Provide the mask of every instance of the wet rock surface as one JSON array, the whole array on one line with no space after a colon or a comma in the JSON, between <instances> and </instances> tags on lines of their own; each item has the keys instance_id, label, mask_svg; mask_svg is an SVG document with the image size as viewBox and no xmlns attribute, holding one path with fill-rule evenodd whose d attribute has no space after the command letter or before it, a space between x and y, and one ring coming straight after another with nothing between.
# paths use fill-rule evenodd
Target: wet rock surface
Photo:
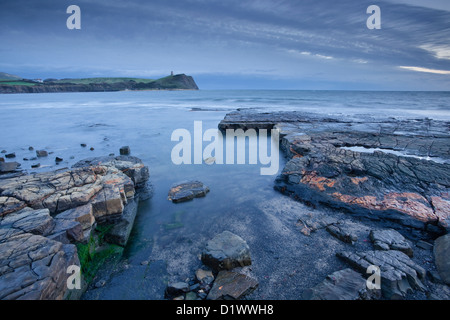
<instances>
[{"instance_id":1,"label":"wet rock surface","mask_svg":"<svg viewBox=\"0 0 450 320\"><path fill-rule=\"evenodd\" d=\"M239 111L227 115L219 125L220 130L240 128L280 129L281 145L289 160L280 176L276 179L275 188L281 192L312 205L324 204L334 208L340 208L362 216L389 221L413 228L444 232L449 227L450 211L448 210L450 202L450 127L448 122L425 119L402 120L391 118L385 119L366 117L354 117L324 116L297 112L257 113L247 111Z\"/></svg>"},{"instance_id":2,"label":"wet rock surface","mask_svg":"<svg viewBox=\"0 0 450 320\"><path fill-rule=\"evenodd\" d=\"M228 231L224 231L216 236L208 242L204 251L202 254L202 262L206 265L210 267L216 272L223 270L230 270L236 267L242 267L251 265L250 249L246 242L240 237Z\"/></svg>"},{"instance_id":3,"label":"wet rock surface","mask_svg":"<svg viewBox=\"0 0 450 320\"><path fill-rule=\"evenodd\" d=\"M437 267L440 277L446 284L450 285L450 235L448 234L442 237L441 237L435 241L434 254Z\"/></svg>"},{"instance_id":4,"label":"wet rock surface","mask_svg":"<svg viewBox=\"0 0 450 320\"><path fill-rule=\"evenodd\" d=\"M431 252L434 239L448 232L449 210L450 135L448 122L426 119L412 119L376 118L369 116L328 116L296 112L257 113L251 110L241 110L227 115L219 125L219 130L234 129L279 129L281 147L287 158L287 162L281 174L275 181L275 189L308 206L312 212L300 216L295 225L304 238L295 240L307 244L309 239L320 249L335 255L344 265L330 259L320 267L330 270L320 281L310 274L308 289L303 290L305 299L326 299L330 297L349 299L449 299L448 287L444 285L437 267L437 261ZM362 282L370 276L366 269L371 266L378 266L381 271L381 296L367 289ZM304 250L304 257L299 258L307 265L308 252ZM444 257L448 249L441 249L440 258ZM369 295L362 294L356 288L364 289ZM329 236L335 238L341 245L329 240ZM317 272L323 274L322 270L312 267Z\"/></svg>"},{"instance_id":5,"label":"wet rock surface","mask_svg":"<svg viewBox=\"0 0 450 320\"><path fill-rule=\"evenodd\" d=\"M384 297L388 299L400 299L405 297L407 293L413 290L421 290L425 291L426 289L422 282L426 275L425 269L415 263L406 255L400 251L392 250L386 251L370 251L350 253L351 252L343 252L337 253L338 257L349 263L353 267L362 273L366 273L369 266L376 266L380 269L381 283L381 290Z\"/></svg>"},{"instance_id":6,"label":"wet rock surface","mask_svg":"<svg viewBox=\"0 0 450 320\"><path fill-rule=\"evenodd\" d=\"M371 230L370 237L374 244L375 249L384 250L396 250L401 251L408 255L409 257L413 257L413 252L412 247L410 242L403 237L400 233L395 230L391 229L384 230Z\"/></svg>"},{"instance_id":7,"label":"wet rock surface","mask_svg":"<svg viewBox=\"0 0 450 320\"><path fill-rule=\"evenodd\" d=\"M186 181L174 184L169 191L168 198L171 202L178 203L192 200L192 199L206 196L206 194L211 190L200 181Z\"/></svg>"},{"instance_id":8,"label":"wet rock surface","mask_svg":"<svg viewBox=\"0 0 450 320\"><path fill-rule=\"evenodd\" d=\"M306 290L303 294L303 298L306 300L367 300L379 298L381 294L376 290L368 290L366 284L366 279L359 273L349 268L343 270L337 271L327 276L325 280L318 285L310 289Z\"/></svg>"},{"instance_id":9,"label":"wet rock surface","mask_svg":"<svg viewBox=\"0 0 450 320\"><path fill-rule=\"evenodd\" d=\"M75 244L88 242L97 225L109 226L105 239L111 243L122 245L126 244L137 210L135 195L139 187L145 184L149 177L147 168L136 158L119 157L90 159L80 162L71 169L64 169L48 172L0 179L0 299L61 299L66 297L69 292L66 283L68 277L67 268L72 265L81 266Z\"/></svg>"},{"instance_id":10,"label":"wet rock surface","mask_svg":"<svg viewBox=\"0 0 450 320\"><path fill-rule=\"evenodd\" d=\"M206 247L201 255L201 260L204 265L195 272L195 277L187 282L176 282L168 285L165 292L165 298L169 299L178 300L239 300L244 299L258 287L258 280L246 274L245 273L245 268L251 265L250 250L246 242L240 237L228 231L224 231L213 238L206 243Z\"/></svg>"},{"instance_id":11,"label":"wet rock surface","mask_svg":"<svg viewBox=\"0 0 450 320\"><path fill-rule=\"evenodd\" d=\"M245 275L236 272L228 271L220 271L216 279L212 288L207 297L208 300L238 300L242 298L246 295L250 293L258 286L258 282L254 279Z\"/></svg>"}]
</instances>

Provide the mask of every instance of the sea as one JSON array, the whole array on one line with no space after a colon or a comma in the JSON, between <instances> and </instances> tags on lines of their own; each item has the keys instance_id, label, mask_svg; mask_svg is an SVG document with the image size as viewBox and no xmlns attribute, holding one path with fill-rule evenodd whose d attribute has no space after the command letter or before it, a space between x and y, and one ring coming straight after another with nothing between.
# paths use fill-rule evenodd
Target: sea
<instances>
[{"instance_id":1,"label":"sea","mask_svg":"<svg viewBox=\"0 0 450 320\"><path fill-rule=\"evenodd\" d=\"M119 147L130 146L132 156L138 157L149 167L153 196L140 204L134 228L120 265L114 274L101 273L95 282L104 277L107 285L87 291L84 299L164 299L164 286L171 281L184 281L193 276L196 269L201 267L200 254L207 241L216 234L226 230L236 233L248 242L254 258L253 270L246 270L261 282L255 297L263 299L297 299L302 288L307 286L299 272L299 283L285 283L282 290L278 287L280 279L295 263L290 257L284 264L282 259L291 251L305 249L295 247L294 239L299 235L295 225L298 215L308 213L311 209L280 194L273 189L275 176L260 175L260 165L174 164L171 157L176 141L172 141L172 133L179 128L194 133L194 123L201 121L203 130L215 129L226 114L238 109L253 109L257 111L301 111L332 115L363 115L404 118L426 118L450 121L450 92L386 92L342 91L201 90L197 91L139 91L80 93L0 94L0 150L16 153L16 160L27 172L40 172L70 167L81 159L119 153ZM186 203L174 204L167 199L169 189L175 183L188 180L200 180L211 189L207 196ZM314 273L307 279L322 278L331 271L325 267L319 270L317 265L307 265ZM39 148L51 153L47 158L32 159ZM280 155L279 172L287 161ZM55 164L55 157L63 158L62 162ZM40 168L30 168L39 162Z\"/></svg>"}]
</instances>

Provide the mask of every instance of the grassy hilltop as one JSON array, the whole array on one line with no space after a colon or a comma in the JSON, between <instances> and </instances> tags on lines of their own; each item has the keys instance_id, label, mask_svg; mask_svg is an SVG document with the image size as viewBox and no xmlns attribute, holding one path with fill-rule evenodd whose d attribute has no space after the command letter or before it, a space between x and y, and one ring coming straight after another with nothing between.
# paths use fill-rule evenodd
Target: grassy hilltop
<instances>
[{"instance_id":1,"label":"grassy hilltop","mask_svg":"<svg viewBox=\"0 0 450 320\"><path fill-rule=\"evenodd\" d=\"M18 76L11 75L4 73L0 73L0 93L29 93L52 92L90 92L113 91L136 90L198 90L198 87L192 77L184 74L172 75L158 79L131 78L129 77L112 77L69 79L55 79L37 80L23 79Z\"/></svg>"}]
</instances>

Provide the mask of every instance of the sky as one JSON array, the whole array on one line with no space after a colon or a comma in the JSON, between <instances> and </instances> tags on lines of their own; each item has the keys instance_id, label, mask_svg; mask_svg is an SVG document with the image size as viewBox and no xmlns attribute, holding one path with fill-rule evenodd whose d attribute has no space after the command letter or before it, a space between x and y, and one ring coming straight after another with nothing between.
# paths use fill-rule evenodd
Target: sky
<instances>
[{"instance_id":1,"label":"sky","mask_svg":"<svg viewBox=\"0 0 450 320\"><path fill-rule=\"evenodd\" d=\"M0 0L0 71L28 78L129 77L159 78L172 72L192 75L201 89L371 90L450 90L450 0L220 0L69 0ZM66 22L70 15L66 11L70 5L78 5L81 11L81 29L67 29ZM366 9L371 5L378 5L381 13L381 29L368 29L366 22L371 16Z\"/></svg>"}]
</instances>

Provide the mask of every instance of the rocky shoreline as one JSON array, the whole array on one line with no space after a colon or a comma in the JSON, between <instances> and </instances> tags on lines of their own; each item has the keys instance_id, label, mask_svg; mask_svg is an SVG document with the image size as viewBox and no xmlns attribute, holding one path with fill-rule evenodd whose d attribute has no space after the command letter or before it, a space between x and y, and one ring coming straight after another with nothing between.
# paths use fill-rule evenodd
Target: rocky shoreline
<instances>
[{"instance_id":1,"label":"rocky shoreline","mask_svg":"<svg viewBox=\"0 0 450 320\"><path fill-rule=\"evenodd\" d=\"M70 268L83 268L86 272L87 265L100 247L98 241L101 233L101 246L110 245L125 246L135 219L140 195L146 193L146 185L149 178L148 168L137 158L130 156L92 158L79 162L70 169L66 168L49 172L3 177L0 181L0 299L78 299L86 287L85 279L82 287L69 290L67 284Z\"/></svg>"},{"instance_id":2,"label":"rocky shoreline","mask_svg":"<svg viewBox=\"0 0 450 320\"><path fill-rule=\"evenodd\" d=\"M320 229L325 229L334 237L354 248L363 227L357 220L364 219L372 220L376 227L365 232L363 237L372 241L372 249L363 251L352 250L335 253L337 257L353 268L337 271L326 278L323 283L304 292L304 299L370 299L375 298L396 299L403 298L415 290L426 292L429 298L435 298L443 292L444 299L448 299L448 287L441 288L435 293L423 283L430 277L433 283L450 284L448 247L449 243L450 201L450 126L448 122L425 119L374 118L369 116L327 116L297 112L258 113L252 110L239 110L227 115L219 125L219 130L234 129L278 129L281 137L281 147L287 158L287 163L275 182L274 189L314 208L327 207L338 213L342 212L350 214L348 219L336 219L333 215L309 217L298 221L301 232L307 236ZM431 272L411 260L414 245L431 251L434 243L435 272ZM368 277L367 267L376 264L381 270L381 294L368 294L364 279Z\"/></svg>"},{"instance_id":3,"label":"rocky shoreline","mask_svg":"<svg viewBox=\"0 0 450 320\"><path fill-rule=\"evenodd\" d=\"M286 165L274 182L274 189L287 196L277 196L276 200L254 204L257 214L249 215L248 202L238 202L212 221L201 221L203 234L190 235L179 220L166 226L169 232L159 239L153 238L151 255L141 256L132 268L125 259L103 276L95 277L97 266L104 263L109 255L120 255L127 244L140 200L151 196L148 189L149 169L137 158L129 156L130 148L122 147L118 156L85 159L68 168L47 172L26 174L5 168L10 162L3 162L4 174L0 176L0 299L79 299L86 286L79 290L68 290L66 284L69 266L81 267L90 287L83 298L90 299L121 296L116 293L130 277L138 277L140 282L126 289L164 299L187 300L244 299L370 300L375 299L450 299L450 229L450 146L449 123L427 119L384 119L365 116L328 116L295 112L258 113L251 110L239 110L227 115L219 125L219 129L279 129L282 149L286 157ZM185 201L197 201L215 190L197 180L175 183L168 191L166 200L182 207ZM372 290L367 286L370 265L379 269L381 286ZM133 276L121 271L129 269Z\"/></svg>"}]
</instances>

